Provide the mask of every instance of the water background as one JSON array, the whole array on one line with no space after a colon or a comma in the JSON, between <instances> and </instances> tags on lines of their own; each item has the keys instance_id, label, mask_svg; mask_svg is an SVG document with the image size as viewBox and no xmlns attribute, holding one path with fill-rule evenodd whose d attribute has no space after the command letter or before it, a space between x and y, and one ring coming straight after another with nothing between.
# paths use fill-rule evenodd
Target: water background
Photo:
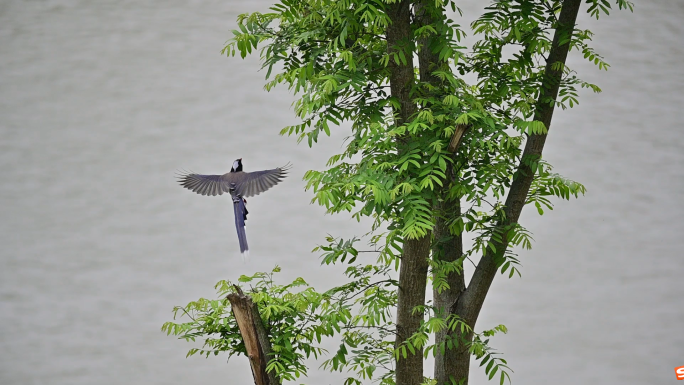
<instances>
[{"instance_id":1,"label":"water background","mask_svg":"<svg viewBox=\"0 0 684 385\"><path fill-rule=\"evenodd\" d=\"M339 280L340 268L322 267L311 249L329 233L340 236L366 233L367 227L344 216L324 216L324 209L310 205L301 177L306 170L322 168L329 155L339 150L347 129L340 129L313 149L277 135L281 127L297 122L289 105L293 99L284 88L266 93L256 57L227 59L218 54L241 12L266 10L271 1L152 1L4 0L0 5L0 325L0 384L123 384L252 383L246 358L184 358L189 344L164 335L158 328L172 317L171 308L202 296L213 297L213 283L280 265L282 282L302 276L321 291ZM684 365L684 238L682 225L684 189L684 138L680 116L684 103L684 1L636 1L635 13L617 12L597 22L584 15L579 22L596 33L594 47L613 65L607 73L582 61L577 52L570 60L581 76L602 86L603 94L582 93L579 108L556 112L544 155L561 173L587 185L587 196L572 202L558 202L555 210L541 217L528 208L521 218L537 239L532 251L522 253L523 279L496 278L478 323L478 330L505 323L511 332L491 340L513 367L513 384L657 384L674 382L672 368ZM246 170L272 168L290 161L295 165L291 177L272 191L249 200L251 258L246 265L240 260L229 200L196 196L176 186L174 171L184 168L206 173L225 173L237 157L243 157ZM307 384L340 383L339 376L316 370L314 365ZM464 26L479 13L482 2L463 2ZM473 385L487 382L481 370L474 369Z\"/></svg>"}]
</instances>

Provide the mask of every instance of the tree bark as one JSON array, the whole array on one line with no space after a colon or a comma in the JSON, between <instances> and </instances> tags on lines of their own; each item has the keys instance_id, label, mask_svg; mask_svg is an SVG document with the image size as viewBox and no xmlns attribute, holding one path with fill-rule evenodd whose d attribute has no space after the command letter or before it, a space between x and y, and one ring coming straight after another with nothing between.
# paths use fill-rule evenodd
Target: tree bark
<instances>
[{"instance_id":1,"label":"tree bark","mask_svg":"<svg viewBox=\"0 0 684 385\"><path fill-rule=\"evenodd\" d=\"M436 208L440 216L436 221L433 249L433 259L450 262L455 261L462 256L462 235L452 235L446 223L447 218L454 218L460 216L460 202L457 198L449 201L443 202ZM454 376L453 369L454 355L453 351L446 349L443 355L438 347L449 339L460 338L460 330L453 331L448 329L444 329L437 332L435 336L435 342L438 350L435 356L434 371L434 377L438 385L448 384L450 376ZM442 316L448 316L451 305L457 301L460 295L465 289L465 282L463 273L451 272L446 278L449 288L439 292L437 288L433 288L433 304Z\"/></svg>"},{"instance_id":2,"label":"tree bark","mask_svg":"<svg viewBox=\"0 0 684 385\"><path fill-rule=\"evenodd\" d=\"M545 70L541 93L537 102L534 120L541 121L549 130L563 69L553 70L552 65L559 62L565 64L569 48L569 41L573 31L582 0L564 0ZM485 299L508 245L508 241L505 230L501 241L489 240L494 244L496 252L487 249L477 266L468 287L451 307L451 311L459 316L469 325L474 328ZM517 223L526 200L534 175L531 165L540 159L547 135L528 135L524 151L505 203L505 219L500 224L500 228L507 229ZM467 350L457 349L453 358L455 378L456 382L464 380L467 385L469 370L469 354ZM470 340L473 336L467 336Z\"/></svg>"},{"instance_id":3,"label":"tree bark","mask_svg":"<svg viewBox=\"0 0 684 385\"><path fill-rule=\"evenodd\" d=\"M387 13L390 19L390 23L387 28L387 48L390 55L389 63L391 96L398 101L399 107L395 112L397 126L408 122L418 109L410 96L410 92L415 82L413 59L414 48L411 31L411 16L410 1L403 0L387 5ZM423 318L423 313L413 313L414 307L425 305L425 291L426 287L431 234L429 233L421 238L404 240L400 269L396 326L397 332L395 347L399 347L412 335L417 331ZM423 378L423 349L419 348L412 354L408 353L406 358L400 356L396 363L396 385L419 385ZM398 140L397 145L400 154L411 138L407 135ZM399 64L395 59L395 53L399 59ZM405 60L401 60L400 52Z\"/></svg>"},{"instance_id":4,"label":"tree bark","mask_svg":"<svg viewBox=\"0 0 684 385\"><path fill-rule=\"evenodd\" d=\"M245 295L239 287L235 286L237 293L232 293L227 296L244 342L252 371L255 385L281 385L274 372L267 373L266 369L271 351L271 345L265 327L264 327L256 305L249 296Z\"/></svg>"},{"instance_id":5,"label":"tree bark","mask_svg":"<svg viewBox=\"0 0 684 385\"><path fill-rule=\"evenodd\" d=\"M426 289L431 236L429 234L421 238L404 241L399 277L399 286L397 312L397 334L395 342L397 348L417 331L423 318L423 312L413 312L414 307L425 305L425 293ZM407 357L399 356L396 365L396 385L420 385L423 380L423 347L415 349L414 354L407 350Z\"/></svg>"},{"instance_id":6,"label":"tree bark","mask_svg":"<svg viewBox=\"0 0 684 385\"><path fill-rule=\"evenodd\" d=\"M390 20L387 30L386 36L387 40L387 48L390 59L388 63L388 67L390 71L390 82L391 96L397 99L400 105L399 109L394 112L397 114L397 126L406 123L417 110L417 106L413 102L410 96L410 92L415 82L413 60L413 55L414 45L412 40L411 25L411 16L410 1L404 0L387 5L387 14ZM401 59L400 53L403 53L406 65ZM395 60L395 53L400 61Z\"/></svg>"}]
</instances>

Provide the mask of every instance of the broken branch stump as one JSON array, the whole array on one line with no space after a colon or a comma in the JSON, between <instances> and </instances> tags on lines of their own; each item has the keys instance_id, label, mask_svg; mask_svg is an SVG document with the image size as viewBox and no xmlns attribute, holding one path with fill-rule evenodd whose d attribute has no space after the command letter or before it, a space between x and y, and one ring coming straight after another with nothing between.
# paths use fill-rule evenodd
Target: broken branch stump
<instances>
[{"instance_id":1,"label":"broken branch stump","mask_svg":"<svg viewBox=\"0 0 684 385\"><path fill-rule=\"evenodd\" d=\"M455 130L453 134L447 149L449 153L454 154L460 145L462 140L463 136L470 126L471 125L459 124L455 126Z\"/></svg>"},{"instance_id":2,"label":"broken branch stump","mask_svg":"<svg viewBox=\"0 0 684 385\"><path fill-rule=\"evenodd\" d=\"M257 306L248 295L245 295L240 288L234 285L236 293L227 294L227 298L231 304L232 310L245 345L253 376L255 385L281 385L274 372L267 373L266 369L272 349L266 330L261 320Z\"/></svg>"}]
</instances>

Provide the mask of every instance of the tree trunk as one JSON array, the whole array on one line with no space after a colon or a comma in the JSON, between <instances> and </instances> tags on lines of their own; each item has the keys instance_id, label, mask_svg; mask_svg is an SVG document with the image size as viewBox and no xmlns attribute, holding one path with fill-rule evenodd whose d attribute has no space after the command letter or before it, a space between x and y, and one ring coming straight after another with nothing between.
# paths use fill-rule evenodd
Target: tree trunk
<instances>
[{"instance_id":1,"label":"tree trunk","mask_svg":"<svg viewBox=\"0 0 684 385\"><path fill-rule=\"evenodd\" d=\"M404 241L399 277L399 284L397 314L397 335L394 346L398 347L417 331L423 318L423 312L413 312L414 307L425 305L425 292L427 283L428 261L430 249L430 233L422 238ZM407 350L407 357L399 356L396 365L396 385L418 385L422 383L423 377L423 347L415 349L414 354Z\"/></svg>"},{"instance_id":2,"label":"tree trunk","mask_svg":"<svg viewBox=\"0 0 684 385\"><path fill-rule=\"evenodd\" d=\"M452 235L446 224L446 219L460 216L460 201L457 199L444 202L436 208L440 216L436 219L435 238L433 246L433 259L450 262L455 261L462 256L462 235ZM448 329L444 329L437 332L435 336L435 342L438 350L435 356L434 375L438 385L448 384L450 377L455 375L453 371L454 352L448 349L442 354L439 348L440 344L444 343L449 339L460 339L460 330L453 331ZM443 316L448 316L451 305L457 301L460 295L465 289L465 282L463 273L452 272L445 277L450 288L440 291L433 287L433 304Z\"/></svg>"},{"instance_id":3,"label":"tree trunk","mask_svg":"<svg viewBox=\"0 0 684 385\"><path fill-rule=\"evenodd\" d=\"M226 298L230 301L232 310L244 342L252 371L255 385L281 385L274 372L267 373L266 369L271 351L271 344L264 326L261 319L256 305L249 296L245 295L239 287L234 286L238 293L230 293Z\"/></svg>"},{"instance_id":4,"label":"tree trunk","mask_svg":"<svg viewBox=\"0 0 684 385\"><path fill-rule=\"evenodd\" d=\"M433 260L451 262L458 260L462 255L462 235L452 235L447 225L449 220L459 217L461 213L460 202L459 198L447 199L447 191L455 177L452 164L448 164L446 172L447 178L442 193L437 195L445 197L443 201L437 202L435 206L436 217L432 250ZM422 82L428 83L441 93L450 92L448 88L443 89L438 78L431 74L438 69L450 71L449 65L443 66L438 54L432 51L432 46L436 39L444 39L439 34L419 39L419 47L418 53L420 78ZM447 315L452 304L456 302L459 296L465 289L465 281L462 273L452 272L445 277L449 288L440 291L433 287L433 305L443 316ZM449 338L453 339L461 337L454 332L446 329L436 332L435 343L438 347L434 365L434 377L439 385L448 384L450 376L455 376L452 369L453 351L445 350L445 354L441 354L439 346ZM422 0L415 3L416 20L420 26L434 24L444 19L444 11L443 7L436 8L432 0ZM467 127L459 125L451 140L447 149L451 154L455 154ZM441 98L445 95L437 95Z\"/></svg>"},{"instance_id":5,"label":"tree trunk","mask_svg":"<svg viewBox=\"0 0 684 385\"><path fill-rule=\"evenodd\" d=\"M553 70L552 65L559 62L565 64L569 48L569 41L572 34L579 9L581 4L581 0L564 0L545 70L541 93L537 102L534 120L541 121L549 130L554 109L555 103L550 103L557 98L563 69ZM487 250L481 259L467 288L451 307L451 311L459 316L469 325L474 328L486 296L508 245L508 241L505 230L501 241L489 240L495 245L496 253ZM517 223L528 194L534 175L530 164L540 159L546 138L546 134L528 136L521 161L515 174L505 205L506 219L500 223L500 227L505 229ZM449 360L448 364L454 366L449 370L458 375L454 378L457 382L463 380L467 385L469 365L469 354L467 350L458 349L453 360Z\"/></svg>"},{"instance_id":6,"label":"tree trunk","mask_svg":"<svg viewBox=\"0 0 684 385\"><path fill-rule=\"evenodd\" d=\"M410 2L405 0L387 5L387 13L390 19L390 23L387 28L387 47L390 58L388 66L390 70L390 87L392 97L398 100L400 108L396 110L397 118L396 125L407 123L417 109L410 96L411 89L415 83L413 60L414 47L411 34L411 15ZM416 239L408 239L404 240L400 269L396 326L397 332L395 347L399 347L412 335L417 331L423 318L423 314L413 312L414 307L424 305L431 234ZM396 363L396 385L419 385L423 378L423 351L421 347L412 354L408 351L407 357L400 356ZM397 143L399 153L401 153L411 137L403 136ZM396 53L399 63L394 59Z\"/></svg>"}]
</instances>

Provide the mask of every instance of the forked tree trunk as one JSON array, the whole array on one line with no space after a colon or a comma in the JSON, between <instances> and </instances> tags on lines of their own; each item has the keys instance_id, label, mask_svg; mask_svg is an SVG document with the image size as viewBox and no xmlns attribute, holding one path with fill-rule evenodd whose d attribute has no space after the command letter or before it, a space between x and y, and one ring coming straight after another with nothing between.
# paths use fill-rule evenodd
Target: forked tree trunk
<instances>
[{"instance_id":1,"label":"forked tree trunk","mask_svg":"<svg viewBox=\"0 0 684 385\"><path fill-rule=\"evenodd\" d=\"M412 314L413 307L424 305L430 242L430 234L422 238L405 241L400 270L397 318L397 332L396 347L400 345L418 329L423 314ZM457 315L474 328L485 298L508 245L505 235L501 241L492 240L497 252L486 252L478 264L470 284L465 289L462 275L449 276L450 290L435 294L435 305L449 309L450 313ZM410 46L411 34L410 30L411 16L410 5L406 0L388 5L388 13L391 23L387 30L388 52L392 53L398 50L405 50L406 65L395 63L393 55L390 55L390 85L393 97L397 98L401 106L398 112L398 124L406 122L416 110L409 95L410 88L414 81L412 58ZM534 119L543 122L549 129L554 109L552 101L556 99L563 69L553 70L552 65L559 62L565 64L569 47L569 38L573 31L581 0L566 0L563 4L546 67L544 79ZM540 159L546 138L545 134L528 136L521 163L516 173L505 204L506 220L499 224L503 228L508 228L517 222L525 202L534 174L529 164ZM438 357L435 367L435 375L440 385L453 381L468 384L470 354L462 343L459 348L448 350L444 356ZM421 383L423 367L422 350L397 361L396 380L397 385L417 385ZM438 218L435 230L436 241L433 247L441 259L454 260L460 256L462 247L460 238L448 236L444 218ZM419 53L421 79L430 82L432 69L439 60L423 45ZM440 211L448 215L460 215L460 206L457 200L439 202ZM421 11L421 7L429 7L428 3L416 2L416 9L425 22L430 22L430 15ZM447 333L437 335L438 341L447 338ZM468 341L472 340L472 335L461 336ZM457 147L458 139L450 149ZM401 152L401 140L398 145Z\"/></svg>"},{"instance_id":2,"label":"forked tree trunk","mask_svg":"<svg viewBox=\"0 0 684 385\"><path fill-rule=\"evenodd\" d=\"M542 88L537 104L534 120L543 122L546 127L550 128L552 117L562 75L562 69L553 70L553 63L565 64L569 48L569 43L582 0L565 0L562 5L557 28L554 34L552 45L546 65ZM475 327L482 306L508 245L508 241L505 230L501 241L490 240L495 246L496 254L488 249L481 259L467 288L451 306L451 312L458 315L471 327ZM516 172L505 203L506 219L499 225L505 229L517 223L526 200L534 175L530 164L540 159L547 134L530 135L527 140L521 161ZM447 360L445 369L457 382L462 381L467 385L469 372L469 354L467 350L456 349L454 357ZM468 335L468 341L473 337Z\"/></svg>"}]
</instances>

